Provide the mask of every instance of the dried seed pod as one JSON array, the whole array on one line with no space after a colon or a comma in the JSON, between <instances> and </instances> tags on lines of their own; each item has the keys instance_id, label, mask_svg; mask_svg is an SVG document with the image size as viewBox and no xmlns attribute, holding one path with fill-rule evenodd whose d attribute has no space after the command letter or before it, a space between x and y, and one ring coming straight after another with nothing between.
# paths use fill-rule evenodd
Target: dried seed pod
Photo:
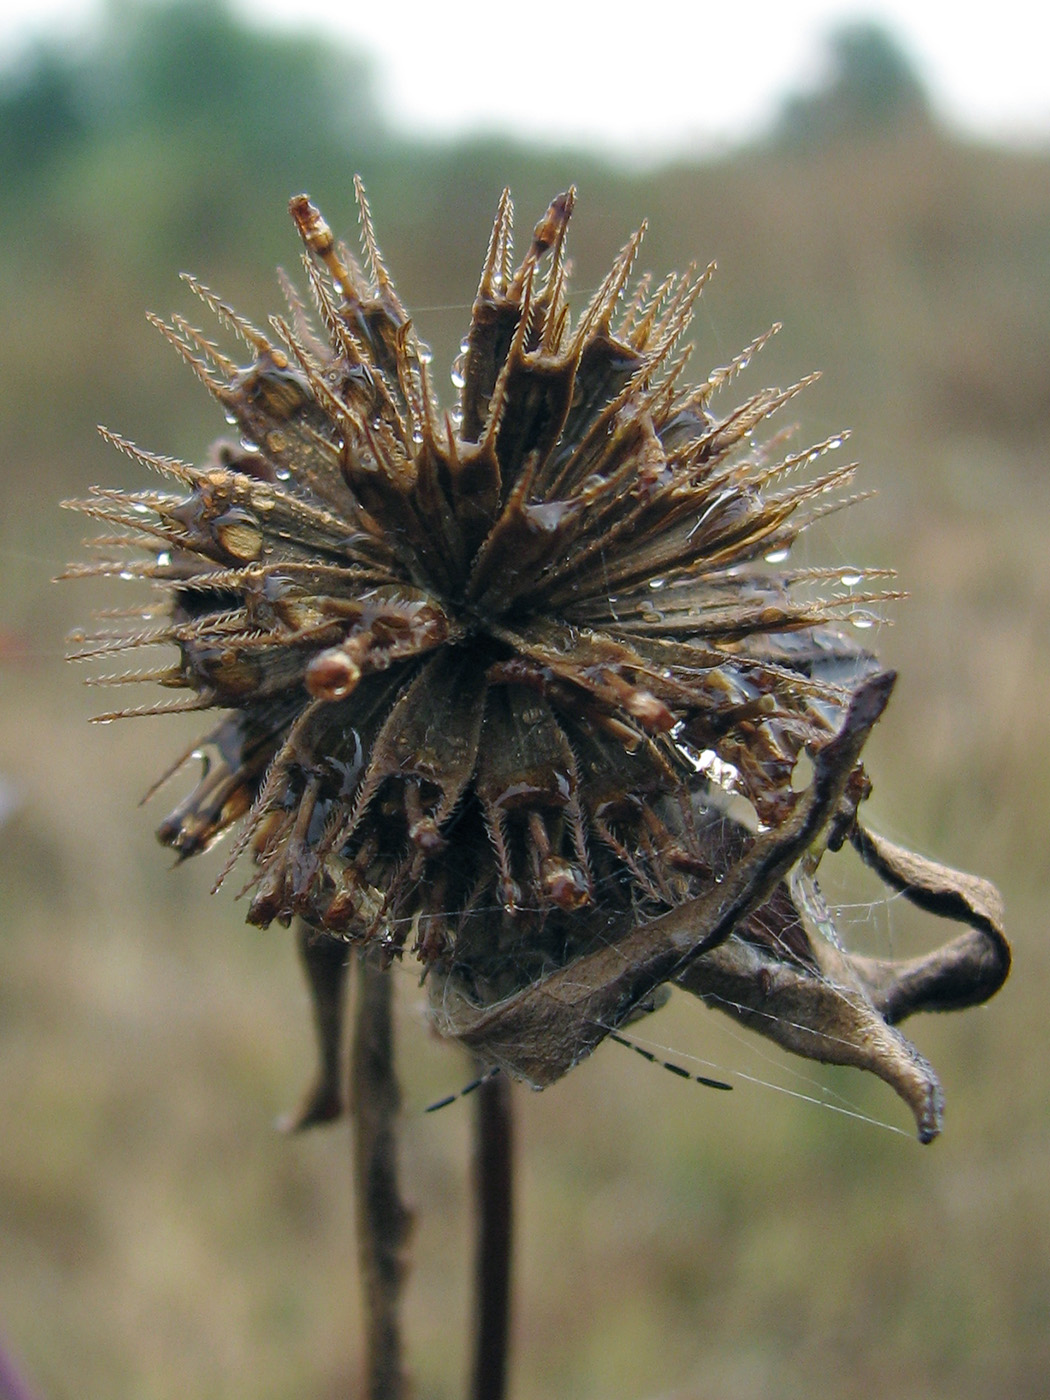
<instances>
[{"instance_id":1,"label":"dried seed pod","mask_svg":"<svg viewBox=\"0 0 1050 1400\"><path fill-rule=\"evenodd\" d=\"M340 247L306 195L293 199L318 325L293 293L271 340L192 278L188 284L250 350L243 369L180 317L162 328L239 431L200 468L114 444L175 482L175 493L98 490L75 506L121 532L100 542L101 560L70 572L149 579L168 601L162 624L79 638L78 658L175 643L179 664L151 677L189 692L183 707L229 711L200 747L203 778L158 830L161 841L188 857L240 824L227 870L243 851L252 859L250 921L304 920L312 949L329 938L400 955L408 943L428 974L439 1028L535 1084L550 1083L672 980L807 1054L863 1064L892 1081L913 1106L924 1138L937 1131L940 1093L929 1069L888 1024L916 1008L966 1004L992 994L1010 965L994 890L880 845L856 819L869 786L859 754L893 684L848 628L886 597L876 571L786 570L779 566L806 523L843 503L853 467L813 471L841 437L786 456L755 443L755 432L806 384L758 391L726 413L719 397L767 336L696 386L683 385L681 343L710 270L628 290L642 232L631 238L575 325L569 313L564 247L575 192L555 198L516 268L511 259L512 203L501 200L455 379L459 398L451 416L440 412L422 345L383 265L359 185L367 271ZM975 936L908 968L863 963L825 945L813 872L822 852L847 840L905 894L973 927ZM308 959L329 1079L342 963L323 948ZM323 1075L303 1121L331 1117L339 1095ZM803 753L816 775L802 793L792 783Z\"/></svg>"}]
</instances>

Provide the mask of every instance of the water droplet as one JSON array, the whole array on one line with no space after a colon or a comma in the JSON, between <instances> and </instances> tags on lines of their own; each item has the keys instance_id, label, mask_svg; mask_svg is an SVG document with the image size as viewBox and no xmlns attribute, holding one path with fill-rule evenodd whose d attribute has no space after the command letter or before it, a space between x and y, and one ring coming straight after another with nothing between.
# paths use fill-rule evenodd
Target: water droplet
<instances>
[{"instance_id":1,"label":"water droplet","mask_svg":"<svg viewBox=\"0 0 1050 1400\"><path fill-rule=\"evenodd\" d=\"M460 391L465 385L465 375L457 360L453 367L450 376L453 387Z\"/></svg>"},{"instance_id":2,"label":"water droplet","mask_svg":"<svg viewBox=\"0 0 1050 1400\"><path fill-rule=\"evenodd\" d=\"M250 454L258 453L260 450L258 445L253 441L243 436L240 441L240 446L243 451Z\"/></svg>"},{"instance_id":3,"label":"water droplet","mask_svg":"<svg viewBox=\"0 0 1050 1400\"><path fill-rule=\"evenodd\" d=\"M287 481L291 479L292 472L285 466L277 466L275 469L275 477L280 481Z\"/></svg>"},{"instance_id":4,"label":"water droplet","mask_svg":"<svg viewBox=\"0 0 1050 1400\"><path fill-rule=\"evenodd\" d=\"M460 342L459 348L460 354L465 356L470 351L470 343L469 336L464 336Z\"/></svg>"},{"instance_id":5,"label":"water droplet","mask_svg":"<svg viewBox=\"0 0 1050 1400\"><path fill-rule=\"evenodd\" d=\"M157 565L163 567L169 565L171 562L171 555L169 551L160 551L157 556Z\"/></svg>"},{"instance_id":6,"label":"water droplet","mask_svg":"<svg viewBox=\"0 0 1050 1400\"><path fill-rule=\"evenodd\" d=\"M665 580L661 577L649 579L648 583L649 589L657 590L662 589L665 584Z\"/></svg>"},{"instance_id":7,"label":"water droplet","mask_svg":"<svg viewBox=\"0 0 1050 1400\"><path fill-rule=\"evenodd\" d=\"M788 547L782 547L769 552L764 556L767 563L773 564L777 564L785 561L789 556L790 551Z\"/></svg>"},{"instance_id":8,"label":"water droplet","mask_svg":"<svg viewBox=\"0 0 1050 1400\"><path fill-rule=\"evenodd\" d=\"M225 420L228 425L235 426L238 421L237 417L231 413L227 413L225 416Z\"/></svg>"},{"instance_id":9,"label":"water droplet","mask_svg":"<svg viewBox=\"0 0 1050 1400\"><path fill-rule=\"evenodd\" d=\"M119 574L119 579L126 581L130 581L135 578L135 574L129 570L121 570Z\"/></svg>"},{"instance_id":10,"label":"water droplet","mask_svg":"<svg viewBox=\"0 0 1050 1400\"><path fill-rule=\"evenodd\" d=\"M134 502L132 508L134 512L140 515L146 515L150 514L150 507L142 502Z\"/></svg>"},{"instance_id":11,"label":"water droplet","mask_svg":"<svg viewBox=\"0 0 1050 1400\"><path fill-rule=\"evenodd\" d=\"M803 749L799 754L791 775L791 786L793 791L798 792L806 790L811 784L815 771L812 759L808 753Z\"/></svg>"},{"instance_id":12,"label":"water droplet","mask_svg":"<svg viewBox=\"0 0 1050 1400\"><path fill-rule=\"evenodd\" d=\"M433 351L429 344L419 341L417 344L417 356L420 364L427 365L431 363L433 359Z\"/></svg>"},{"instance_id":13,"label":"water droplet","mask_svg":"<svg viewBox=\"0 0 1050 1400\"><path fill-rule=\"evenodd\" d=\"M851 588L862 582L862 575L857 572L844 572L840 577L841 585Z\"/></svg>"},{"instance_id":14,"label":"water droplet","mask_svg":"<svg viewBox=\"0 0 1050 1400\"><path fill-rule=\"evenodd\" d=\"M732 763L722 760L713 749L705 749L699 752L681 737L676 737L676 743L679 751L688 761L696 773L702 774L712 783L727 793L733 792L739 780L739 771Z\"/></svg>"},{"instance_id":15,"label":"water droplet","mask_svg":"<svg viewBox=\"0 0 1050 1400\"><path fill-rule=\"evenodd\" d=\"M863 613L856 613L849 618L851 624L856 628L862 630L870 629L874 624L875 620L871 614Z\"/></svg>"}]
</instances>

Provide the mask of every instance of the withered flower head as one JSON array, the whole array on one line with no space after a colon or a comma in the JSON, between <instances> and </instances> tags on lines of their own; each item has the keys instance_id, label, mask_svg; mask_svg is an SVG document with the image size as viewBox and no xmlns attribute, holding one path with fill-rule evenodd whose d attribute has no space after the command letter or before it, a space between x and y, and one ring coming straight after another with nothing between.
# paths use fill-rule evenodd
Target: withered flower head
<instances>
[{"instance_id":1,"label":"withered flower head","mask_svg":"<svg viewBox=\"0 0 1050 1400\"><path fill-rule=\"evenodd\" d=\"M390 959L410 949L427 973L438 1029L537 1086L550 1083L673 981L807 1056L873 1068L909 1101L924 1140L939 1130L940 1092L933 1072L893 1025L914 1010L971 1005L998 989L1010 965L995 889L900 850L864 829L857 812L870 787L859 756L894 682L851 630L880 600L875 571L780 567L801 528L843 502L853 467L819 465L840 437L797 452L755 433L808 382L758 392L724 412L722 394L768 336L694 386L685 381L683 339L710 271L630 284L642 231L631 239L578 319L570 316L564 243L575 193L553 201L515 267L510 196L503 194L454 380L459 396L451 413L439 409L423 346L383 264L359 187L365 269L339 244L305 195L290 203L305 249L313 312L285 282L289 312L263 334L193 279L188 285L251 352L244 368L179 316L160 327L221 405L237 437L216 444L205 467L151 455L108 433L115 445L169 479L174 490L98 490L75 507L120 529L78 573L148 580L158 600L120 625L77 638L78 660L174 643L179 658L166 669L112 678L186 689L189 699L120 714L189 708L225 712L194 752L204 765L200 782L159 828L160 839L185 858L240 826L224 875L243 851L254 861L248 919L263 926L299 915L311 932L317 994L323 1001L334 942L366 945ZM845 954L814 876L821 855L848 840L893 888L970 929L931 956L902 964ZM306 1117L334 1111L320 1090Z\"/></svg>"}]
</instances>

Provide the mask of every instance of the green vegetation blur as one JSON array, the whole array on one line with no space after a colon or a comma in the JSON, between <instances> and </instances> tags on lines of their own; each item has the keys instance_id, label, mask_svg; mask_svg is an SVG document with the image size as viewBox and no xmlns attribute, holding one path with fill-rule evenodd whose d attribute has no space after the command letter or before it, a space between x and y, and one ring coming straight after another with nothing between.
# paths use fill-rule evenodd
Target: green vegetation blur
<instances>
[{"instance_id":1,"label":"green vegetation blur","mask_svg":"<svg viewBox=\"0 0 1050 1400\"><path fill-rule=\"evenodd\" d=\"M513 187L521 240L559 189L580 186L570 240L580 304L641 218L651 221L641 262L659 276L696 258L721 264L695 321L694 373L703 377L776 319L785 327L740 386L788 382L817 366L825 378L791 407L809 441L850 426L868 500L820 524L800 546L801 562L895 565L910 599L893 607L877 644L901 682L870 749L873 819L887 834L1000 883L1017 954L1012 980L989 1008L909 1028L941 1073L949 1103L944 1139L920 1150L888 1089L850 1073L793 1063L681 996L638 1031L679 1063L732 1080L733 1095L704 1094L610 1044L543 1096L519 1092L521 1181L514 1400L679 1397L965 1400L1045 1396L1050 1364L1050 1234L1046 944L1050 583L1046 546L1050 425L1050 154L965 145L937 126L918 80L885 32L861 26L837 35L827 86L788 103L767 136L724 156L628 172L573 150L539 152L504 140L413 144L384 128L368 63L320 43L245 29L218 4L110 5L100 31L74 51L48 43L0 75L0 1333L42 1398L331 1400L354 1393L358 1321L345 1129L339 1125L290 1142L270 1130L310 1073L308 1010L288 934L247 929L231 887L210 898L221 852L174 870L150 836L181 780L141 811L137 799L201 729L188 718L87 726L110 701L62 661L64 634L96 608L134 602L132 586L50 582L80 550L83 523L56 506L94 483L145 485L140 470L97 440L98 420L154 450L200 460L222 417L142 316L177 309L213 330L176 273L192 270L258 323L281 306L273 266L300 271L286 200L305 188L348 240L356 237L351 175L364 176L385 257L447 384L502 185ZM467 1322L469 1101L424 1118L422 1107L470 1079L470 1066L426 1032L415 975L400 971L405 1174L418 1215L406 1321L420 1397L461 1395ZM902 954L948 935L848 869L827 879L851 944ZM703 84L704 54L686 72L640 75L638 100L667 80ZM551 55L538 34L536 55L507 66L511 82Z\"/></svg>"}]
</instances>

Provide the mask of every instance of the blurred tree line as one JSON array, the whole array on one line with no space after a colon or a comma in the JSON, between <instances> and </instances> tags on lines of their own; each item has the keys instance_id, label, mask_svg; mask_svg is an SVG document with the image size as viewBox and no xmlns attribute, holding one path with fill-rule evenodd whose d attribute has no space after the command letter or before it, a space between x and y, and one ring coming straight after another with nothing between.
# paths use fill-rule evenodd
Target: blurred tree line
<instances>
[{"instance_id":1,"label":"blurred tree line","mask_svg":"<svg viewBox=\"0 0 1050 1400\"><path fill-rule=\"evenodd\" d=\"M110 0L98 31L77 50L57 40L37 44L0 76L0 162L7 189L22 194L52 191L69 206L91 202L91 188L112 200L122 218L135 219L136 206L145 212L144 234L167 233L178 246L223 243L243 232L242 180L247 176L264 197L277 188L286 198L306 167L352 156L380 140L370 69L364 60L312 38L291 38L246 27L223 5L204 1L159 5Z\"/></svg>"},{"instance_id":2,"label":"blurred tree line","mask_svg":"<svg viewBox=\"0 0 1050 1400\"><path fill-rule=\"evenodd\" d=\"M131 132L156 145L161 168L185 147L217 171L244 163L266 184L286 183L317 157L348 157L394 145L380 118L372 69L366 58L312 37L290 37L246 27L225 5L202 0L147 5L138 0L109 0L98 33L77 52L57 41L40 42L0 73L0 159L7 181L17 187L40 180L59 162L94 148L119 147ZM899 126L929 122L929 109L922 83L892 37L875 24L858 23L835 32L830 39L830 72L820 89L787 99L772 142L804 149L837 137L854 139Z\"/></svg>"},{"instance_id":3,"label":"blurred tree line","mask_svg":"<svg viewBox=\"0 0 1050 1400\"><path fill-rule=\"evenodd\" d=\"M292 136L308 150L318 144L329 146L373 140L378 130L371 74L366 61L312 38L288 37L247 28L223 5L202 0L156 5L110 0L100 30L77 52L58 40L37 43L8 68L0 81L0 154L9 177L19 181L41 176L53 162L92 146L121 140L130 129L163 145L203 147L203 155L219 154L225 142L229 158L254 160L277 176L298 157L286 138Z\"/></svg>"},{"instance_id":4,"label":"blurred tree line","mask_svg":"<svg viewBox=\"0 0 1050 1400\"><path fill-rule=\"evenodd\" d=\"M572 235L578 287L586 287L635 223L651 218L645 263L661 270L716 253L723 260L716 294L730 307L715 353L729 353L777 313L795 333L798 372L839 357L860 369L853 422L884 419L886 402L915 390L909 379L920 365L938 413L966 426L996 417L1027 433L1050 415L1050 377L1044 356L1018 352L1036 336L1045 343L1050 311L1032 293L1050 266L1050 187L1046 157L966 147L938 129L920 79L892 37L876 26L855 23L831 36L824 82L787 100L769 132L727 154L639 172L572 150L530 149L501 136L440 143L398 135L382 120L370 61L315 37L291 37L248 26L220 2L109 0L96 31L76 47L50 38L0 69L0 297L0 332L22 352L0 393L8 424L36 414L32 383L44 363L86 410L129 398L119 367L142 361L142 325L131 318L142 305L170 306L176 269L192 267L257 316L271 309L272 266L296 255L283 211L289 195L307 189L341 231L351 227L350 175L364 175L385 249L408 305L433 305L469 299L499 189L511 184L524 226L571 180L582 188ZM453 358L461 327L459 315L425 328L440 361ZM183 402L143 374L159 421L181 416ZM882 413L872 408L872 386L885 400ZM996 263L994 286L981 272Z\"/></svg>"},{"instance_id":5,"label":"blurred tree line","mask_svg":"<svg viewBox=\"0 0 1050 1400\"><path fill-rule=\"evenodd\" d=\"M910 60L887 31L875 23L861 21L840 27L829 36L825 80L813 91L787 97L773 136L773 143L795 149L817 148L830 140L862 141L876 134L895 133L902 135L930 126L933 120L927 94Z\"/></svg>"}]
</instances>

